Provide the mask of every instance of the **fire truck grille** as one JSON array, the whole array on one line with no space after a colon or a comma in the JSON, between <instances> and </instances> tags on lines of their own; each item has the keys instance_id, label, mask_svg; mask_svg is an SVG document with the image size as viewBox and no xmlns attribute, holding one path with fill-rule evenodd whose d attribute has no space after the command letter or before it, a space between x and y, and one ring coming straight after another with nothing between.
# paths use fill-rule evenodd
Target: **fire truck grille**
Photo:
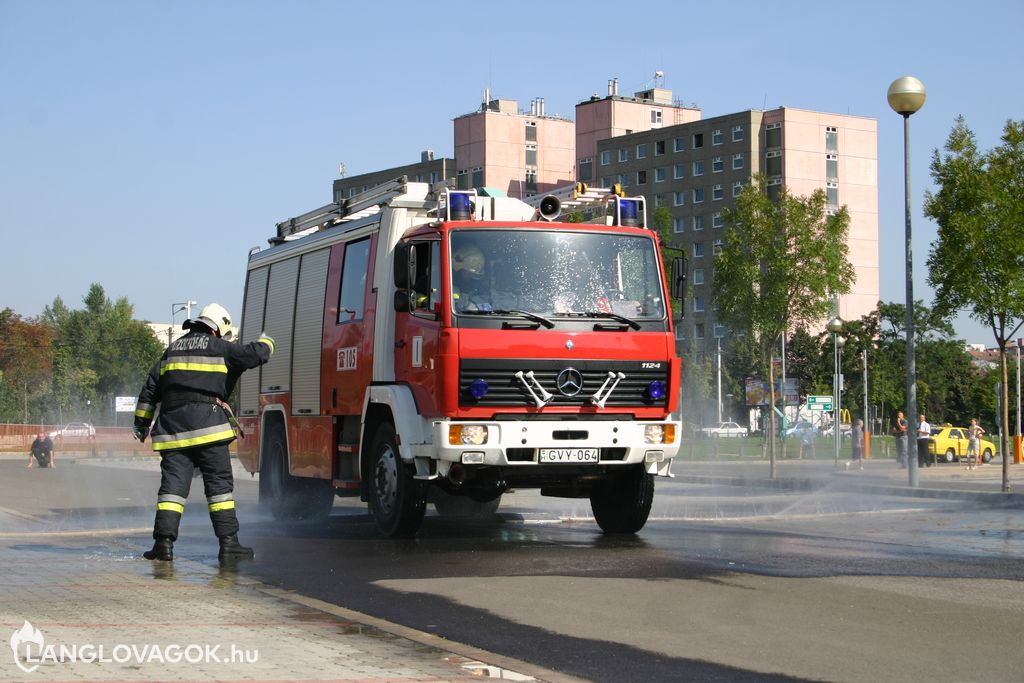
<instances>
[{"instance_id":1,"label":"fire truck grille","mask_svg":"<svg viewBox=\"0 0 1024 683\"><path fill-rule=\"evenodd\" d=\"M552 397L547 406L593 406L591 399L604 385L603 397L615 380L605 383L609 372L624 375L605 402L605 407L640 406L644 407L665 406L667 398L665 394L669 385L668 361L601 361L533 360L525 361L464 359L460 367L459 388L460 406L536 406L535 401L516 374L532 372L536 382ZM654 382L660 382L661 397L653 398L651 388ZM486 392L479 398L474 398L473 391L482 389L481 382L486 383ZM536 395L543 400L544 396L535 383L527 380ZM580 385L579 393L574 393L576 384Z\"/></svg>"}]
</instances>

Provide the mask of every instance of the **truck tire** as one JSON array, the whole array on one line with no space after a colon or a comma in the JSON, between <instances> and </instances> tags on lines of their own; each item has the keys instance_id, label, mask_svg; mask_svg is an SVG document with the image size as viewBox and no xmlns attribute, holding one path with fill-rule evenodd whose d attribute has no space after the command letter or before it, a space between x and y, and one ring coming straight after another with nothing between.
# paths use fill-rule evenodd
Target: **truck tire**
<instances>
[{"instance_id":1,"label":"truck tire","mask_svg":"<svg viewBox=\"0 0 1024 683\"><path fill-rule=\"evenodd\" d=\"M643 528L649 516L654 494L654 475L647 474L640 465L629 471L616 475L612 478L595 486L590 497L592 510L598 524L605 533L632 534Z\"/></svg>"},{"instance_id":2,"label":"truck tire","mask_svg":"<svg viewBox=\"0 0 1024 683\"><path fill-rule=\"evenodd\" d=\"M501 501L501 494L489 501L477 501L467 495L454 495L436 487L432 493L432 501L438 513L442 518L451 519L478 520L485 520L493 518L496 514Z\"/></svg>"},{"instance_id":3,"label":"truck tire","mask_svg":"<svg viewBox=\"0 0 1024 683\"><path fill-rule=\"evenodd\" d=\"M370 453L369 496L369 508L379 530L385 537L398 537L414 535L420 526L425 512L426 505L423 485L414 479L408 467L402 462L396 441L395 430L391 424L384 422L379 425L373 440Z\"/></svg>"},{"instance_id":4,"label":"truck tire","mask_svg":"<svg viewBox=\"0 0 1024 683\"><path fill-rule=\"evenodd\" d=\"M280 427L273 427L268 435L266 451L260 469L260 504L269 508L274 518L279 521L318 521L328 516L333 506L334 496L332 482L318 479L309 479L294 477L288 471L288 456L285 438Z\"/></svg>"}]
</instances>

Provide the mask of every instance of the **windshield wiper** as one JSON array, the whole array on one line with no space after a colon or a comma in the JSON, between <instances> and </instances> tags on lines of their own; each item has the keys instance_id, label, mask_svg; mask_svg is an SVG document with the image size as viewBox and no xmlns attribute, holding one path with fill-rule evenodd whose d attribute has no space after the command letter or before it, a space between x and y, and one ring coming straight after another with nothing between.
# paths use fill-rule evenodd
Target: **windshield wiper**
<instances>
[{"instance_id":1,"label":"windshield wiper","mask_svg":"<svg viewBox=\"0 0 1024 683\"><path fill-rule=\"evenodd\" d=\"M605 318L612 319L627 325L636 330L640 330L642 326L638 322L629 318L610 312L602 312L588 311L584 314L589 317Z\"/></svg>"},{"instance_id":2,"label":"windshield wiper","mask_svg":"<svg viewBox=\"0 0 1024 683\"><path fill-rule=\"evenodd\" d=\"M538 323L549 329L553 328L555 325L552 321L538 314L526 311L502 309L494 309L490 310L471 310L459 312L459 315L499 315L521 317Z\"/></svg>"}]
</instances>

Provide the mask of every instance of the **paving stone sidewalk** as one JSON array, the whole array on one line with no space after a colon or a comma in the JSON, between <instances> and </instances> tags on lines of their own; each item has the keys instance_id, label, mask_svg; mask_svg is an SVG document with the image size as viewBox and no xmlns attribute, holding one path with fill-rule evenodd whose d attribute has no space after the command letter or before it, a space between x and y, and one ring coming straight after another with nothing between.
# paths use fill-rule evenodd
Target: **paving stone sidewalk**
<instances>
[{"instance_id":1,"label":"paving stone sidewalk","mask_svg":"<svg viewBox=\"0 0 1024 683\"><path fill-rule=\"evenodd\" d=\"M83 532L79 534L0 536L0 634L11 647L0 646L0 681L248 681L453 682L498 678L516 681L568 681L572 679L402 627L263 585L228 568L183 559L168 563L141 561L138 548L124 537Z\"/></svg>"}]
</instances>

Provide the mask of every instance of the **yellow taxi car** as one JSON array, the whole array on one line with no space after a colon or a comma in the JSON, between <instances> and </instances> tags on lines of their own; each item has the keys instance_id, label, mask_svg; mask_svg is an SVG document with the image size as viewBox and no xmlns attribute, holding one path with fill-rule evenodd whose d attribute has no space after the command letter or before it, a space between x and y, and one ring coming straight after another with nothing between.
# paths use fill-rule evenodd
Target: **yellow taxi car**
<instances>
[{"instance_id":1,"label":"yellow taxi car","mask_svg":"<svg viewBox=\"0 0 1024 683\"><path fill-rule=\"evenodd\" d=\"M932 437L930 447L930 451L935 454L940 461L954 462L962 458L966 458L967 454L969 441L967 428L946 425L932 429ZM996 452L994 443L985 439L980 439L978 449L982 462L989 463Z\"/></svg>"}]
</instances>

